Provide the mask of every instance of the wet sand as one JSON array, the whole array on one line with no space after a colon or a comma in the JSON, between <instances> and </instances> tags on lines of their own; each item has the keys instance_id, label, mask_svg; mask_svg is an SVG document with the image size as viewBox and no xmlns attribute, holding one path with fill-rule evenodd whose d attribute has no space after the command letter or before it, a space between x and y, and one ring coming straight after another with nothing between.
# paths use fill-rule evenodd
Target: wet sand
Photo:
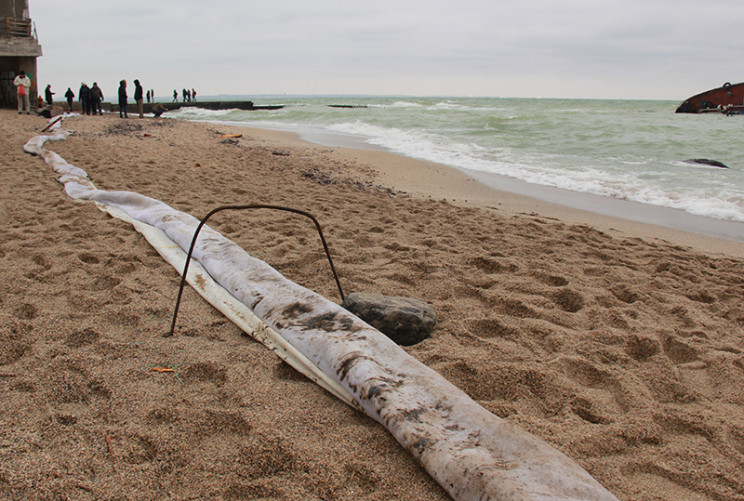
<instances>
[{"instance_id":1,"label":"wet sand","mask_svg":"<svg viewBox=\"0 0 744 501\"><path fill-rule=\"evenodd\" d=\"M288 132L249 128L256 134L300 145L304 141L327 146L350 159L374 165L379 178L413 196L447 201L457 205L474 206L483 208L496 207L500 210L513 213L535 213L578 224L589 224L605 231L667 241L693 247L704 252L744 257L744 223L720 220L691 214L680 210L615 199L532 184L501 175L458 169L449 166L408 158L393 154L382 148L365 143L358 138L310 130Z\"/></svg>"},{"instance_id":2,"label":"wet sand","mask_svg":"<svg viewBox=\"0 0 744 501\"><path fill-rule=\"evenodd\" d=\"M70 117L64 124L76 134L46 146L85 171L100 189L139 191L199 217L220 204L274 203L311 211L323 225L344 289L421 298L433 305L440 323L430 339L406 350L453 382L489 410L554 445L580 464L621 499L744 499L744 265L742 244L595 215L493 190L452 169L379 152L307 145L290 134L163 120L104 117ZM14 499L41 498L447 499L446 495L380 425L337 401L242 333L189 289L185 292L176 337L166 338L180 278L131 227L102 213L92 204L69 200L42 159L22 153L22 145L47 123L41 119L0 110L3 158L0 213L5 229L0 248L2 264L0 350L0 495ZM211 225L293 280L334 300L338 294L312 227L289 216L258 212L219 217ZM244 134L236 140L218 137L229 132Z\"/></svg>"}]
</instances>

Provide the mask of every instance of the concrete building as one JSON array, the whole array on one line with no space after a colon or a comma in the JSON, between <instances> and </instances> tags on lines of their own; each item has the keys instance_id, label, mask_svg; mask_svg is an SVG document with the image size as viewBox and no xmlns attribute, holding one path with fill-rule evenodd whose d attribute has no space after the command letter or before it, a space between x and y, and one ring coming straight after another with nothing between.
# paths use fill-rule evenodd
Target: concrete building
<instances>
[{"instance_id":1,"label":"concrete building","mask_svg":"<svg viewBox=\"0 0 744 501\"><path fill-rule=\"evenodd\" d=\"M42 55L42 50L38 40L35 28L29 13L28 0L0 0L0 107L7 108L15 108L17 104L16 97L16 90L13 84L14 77L23 69L32 81L31 93L29 97L33 108L37 101L38 93L37 66L36 58Z\"/></svg>"}]
</instances>

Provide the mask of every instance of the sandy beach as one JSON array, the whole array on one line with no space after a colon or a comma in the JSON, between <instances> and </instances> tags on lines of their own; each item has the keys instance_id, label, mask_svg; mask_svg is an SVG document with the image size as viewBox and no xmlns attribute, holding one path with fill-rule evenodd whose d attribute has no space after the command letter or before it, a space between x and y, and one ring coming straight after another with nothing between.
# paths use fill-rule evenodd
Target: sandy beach
<instances>
[{"instance_id":1,"label":"sandy beach","mask_svg":"<svg viewBox=\"0 0 744 501\"><path fill-rule=\"evenodd\" d=\"M414 297L431 303L439 319L432 338L405 350L462 389L485 408L565 452L621 500L744 500L744 247L742 243L606 217L495 191L455 170L378 151L316 146L287 133L168 120L73 116L63 123L74 135L46 146L83 170L100 189L137 191L200 218L220 205L258 203L283 205L312 212L322 224L344 291ZM47 120L0 109L2 141L0 272L0 497L11 499L162 499L443 500L449 497L380 425L331 396L244 334L191 290L185 290L175 337L166 339L180 277L131 226L102 213L94 204L70 200L43 159L23 153L22 145L47 125ZM285 214L260 211L216 216L210 225L296 282L338 302L338 293L316 234L307 222Z\"/></svg>"}]
</instances>

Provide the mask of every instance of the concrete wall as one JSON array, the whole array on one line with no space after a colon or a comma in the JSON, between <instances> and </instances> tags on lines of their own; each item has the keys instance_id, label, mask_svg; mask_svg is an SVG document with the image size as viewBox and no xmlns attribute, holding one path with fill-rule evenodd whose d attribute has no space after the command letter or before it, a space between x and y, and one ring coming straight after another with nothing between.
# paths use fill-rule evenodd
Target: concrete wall
<instances>
[{"instance_id":1,"label":"concrete wall","mask_svg":"<svg viewBox=\"0 0 744 501\"><path fill-rule=\"evenodd\" d=\"M0 37L0 57L20 57L31 56L38 57L42 55L42 51L41 47L36 39L32 37Z\"/></svg>"},{"instance_id":2,"label":"concrete wall","mask_svg":"<svg viewBox=\"0 0 744 501\"><path fill-rule=\"evenodd\" d=\"M32 36L0 36L0 107L7 108L13 108L17 106L16 90L13 84L14 77L23 69L32 81L29 98L33 108L36 104L39 91L36 58L42 55L42 51L37 39ZM7 17L17 19L30 20L28 0L1 0L0 5L0 17Z\"/></svg>"},{"instance_id":3,"label":"concrete wall","mask_svg":"<svg viewBox=\"0 0 744 501\"><path fill-rule=\"evenodd\" d=\"M114 106L109 102L101 102L103 112L112 112L116 111L118 114L118 104ZM70 111L66 100L54 99L54 106L58 107L66 111ZM82 107L77 97L74 98L72 111L80 113L82 111ZM133 106L129 106L127 111L131 113Z\"/></svg>"},{"instance_id":4,"label":"concrete wall","mask_svg":"<svg viewBox=\"0 0 744 501\"><path fill-rule=\"evenodd\" d=\"M35 106L38 95L38 88L36 70L36 57L0 57L0 107L5 108L13 108L17 107L16 89L12 82L18 73L23 69L31 80L32 84L29 96L32 108Z\"/></svg>"},{"instance_id":5,"label":"concrete wall","mask_svg":"<svg viewBox=\"0 0 744 501\"><path fill-rule=\"evenodd\" d=\"M7 17L23 19L30 19L28 4L28 0L3 0L0 3L0 17Z\"/></svg>"}]
</instances>

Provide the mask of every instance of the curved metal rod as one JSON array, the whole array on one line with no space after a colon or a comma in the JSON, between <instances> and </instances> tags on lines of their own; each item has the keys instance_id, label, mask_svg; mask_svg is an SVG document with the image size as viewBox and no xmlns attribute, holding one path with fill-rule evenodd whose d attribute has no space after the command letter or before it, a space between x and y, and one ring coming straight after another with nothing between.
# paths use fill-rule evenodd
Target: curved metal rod
<instances>
[{"instance_id":1,"label":"curved metal rod","mask_svg":"<svg viewBox=\"0 0 744 501\"><path fill-rule=\"evenodd\" d=\"M279 210L299 214L307 217L311 219L315 225L319 235L342 300L344 301L345 297L337 274L325 239L320 225L316 218L308 212L292 208L280 206L259 204L249 204L251 205L223 206L214 209L207 214L200 222L196 229L189 248L182 276L170 330L165 336L169 337L174 335L176 322L182 295L193 250L199 233L210 217L219 212L227 210L264 209Z\"/></svg>"}]
</instances>

